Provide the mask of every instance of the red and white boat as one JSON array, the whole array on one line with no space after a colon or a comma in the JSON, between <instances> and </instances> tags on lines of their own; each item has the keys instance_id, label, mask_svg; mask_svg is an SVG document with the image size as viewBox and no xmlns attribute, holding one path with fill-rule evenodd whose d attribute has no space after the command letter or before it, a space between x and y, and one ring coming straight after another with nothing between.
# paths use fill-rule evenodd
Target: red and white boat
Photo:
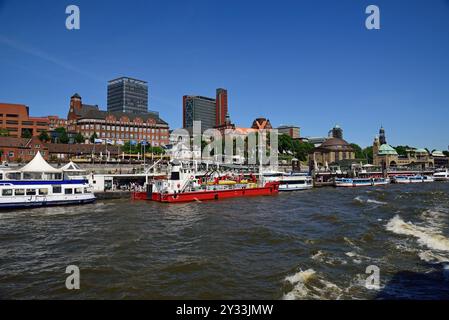
<instances>
[{"instance_id":1,"label":"red and white boat","mask_svg":"<svg viewBox=\"0 0 449 320\"><path fill-rule=\"evenodd\" d=\"M263 178L258 181L252 173L248 176L238 175L221 175L217 172L210 174L206 174L198 175L195 169L188 167L183 167L182 163L175 160L171 164L171 171L168 179L155 181L153 184L149 185L146 193L140 193L132 195L134 199L144 199L167 203L190 202L194 201L215 200L238 197L263 196L276 195L279 191L279 182L265 182Z\"/></svg>"}]
</instances>

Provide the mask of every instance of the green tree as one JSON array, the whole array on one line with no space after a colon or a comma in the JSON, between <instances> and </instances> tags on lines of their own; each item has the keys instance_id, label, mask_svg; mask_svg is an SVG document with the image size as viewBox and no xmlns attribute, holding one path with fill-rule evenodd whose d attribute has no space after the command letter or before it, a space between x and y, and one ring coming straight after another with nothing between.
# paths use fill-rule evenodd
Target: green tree
<instances>
[{"instance_id":1,"label":"green tree","mask_svg":"<svg viewBox=\"0 0 449 320\"><path fill-rule=\"evenodd\" d=\"M22 133L21 137L27 139L28 139L32 138L32 134L30 130L26 129L25 128L22 132Z\"/></svg>"},{"instance_id":2,"label":"green tree","mask_svg":"<svg viewBox=\"0 0 449 320\"><path fill-rule=\"evenodd\" d=\"M361 158L364 158L368 160L368 162L372 163L373 161L373 147L371 146L364 148L362 152L363 152L363 157Z\"/></svg>"},{"instance_id":3,"label":"green tree","mask_svg":"<svg viewBox=\"0 0 449 320\"><path fill-rule=\"evenodd\" d=\"M57 137L55 138L56 142L64 144L66 144L69 142L69 138L66 129L63 127L58 127L60 128L56 128L55 131L57 133Z\"/></svg>"},{"instance_id":4,"label":"green tree","mask_svg":"<svg viewBox=\"0 0 449 320\"><path fill-rule=\"evenodd\" d=\"M5 128L1 128L0 131L0 136L4 136L5 137L9 136L9 131Z\"/></svg>"},{"instance_id":5,"label":"green tree","mask_svg":"<svg viewBox=\"0 0 449 320\"><path fill-rule=\"evenodd\" d=\"M362 148L358 145L354 143L350 143L351 147L354 149L355 153L355 154L356 159L366 159L366 157L363 152Z\"/></svg>"},{"instance_id":6,"label":"green tree","mask_svg":"<svg viewBox=\"0 0 449 320\"><path fill-rule=\"evenodd\" d=\"M95 131L91 136L89 140L90 140L91 143L95 143L95 140L98 139L98 136Z\"/></svg>"},{"instance_id":7,"label":"green tree","mask_svg":"<svg viewBox=\"0 0 449 320\"><path fill-rule=\"evenodd\" d=\"M41 132L39 136L39 140L43 142L47 142L50 141L50 137L47 132L47 130L46 132L45 130Z\"/></svg>"},{"instance_id":8,"label":"green tree","mask_svg":"<svg viewBox=\"0 0 449 320\"><path fill-rule=\"evenodd\" d=\"M449 157L449 151L443 151L443 154L447 157Z\"/></svg>"},{"instance_id":9,"label":"green tree","mask_svg":"<svg viewBox=\"0 0 449 320\"><path fill-rule=\"evenodd\" d=\"M394 149L397 151L398 155L402 156L406 156L407 154L407 150L412 148L407 145L405 146L396 146Z\"/></svg>"},{"instance_id":10,"label":"green tree","mask_svg":"<svg viewBox=\"0 0 449 320\"><path fill-rule=\"evenodd\" d=\"M74 139L76 143L81 144L85 142L85 140L84 136L80 133L78 132Z\"/></svg>"}]
</instances>

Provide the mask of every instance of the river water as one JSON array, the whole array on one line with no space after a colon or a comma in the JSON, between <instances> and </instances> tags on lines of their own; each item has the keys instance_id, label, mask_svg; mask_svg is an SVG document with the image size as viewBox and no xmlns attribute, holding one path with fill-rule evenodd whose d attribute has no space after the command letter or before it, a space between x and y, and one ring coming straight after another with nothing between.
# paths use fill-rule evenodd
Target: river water
<instances>
[{"instance_id":1,"label":"river water","mask_svg":"<svg viewBox=\"0 0 449 320\"><path fill-rule=\"evenodd\" d=\"M0 213L0 298L19 299L387 299L392 298L449 299L449 182L413 185L393 185L375 188L345 189L326 188L278 195L273 197L242 198L211 202L178 204L174 205L123 200L115 201L101 201L87 206L47 208ZM81 289L70 291L65 288L66 268L69 264L78 266L81 274ZM377 266L380 271L380 287L371 289L366 288L367 266Z\"/></svg>"}]
</instances>

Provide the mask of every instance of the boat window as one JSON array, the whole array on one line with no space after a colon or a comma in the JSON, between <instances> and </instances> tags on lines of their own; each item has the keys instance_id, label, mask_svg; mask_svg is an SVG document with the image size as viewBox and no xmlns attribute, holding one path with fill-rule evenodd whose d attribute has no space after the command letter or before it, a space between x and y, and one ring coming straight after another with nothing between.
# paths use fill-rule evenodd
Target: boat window
<instances>
[{"instance_id":1,"label":"boat window","mask_svg":"<svg viewBox=\"0 0 449 320\"><path fill-rule=\"evenodd\" d=\"M26 195L36 195L36 189L26 189Z\"/></svg>"},{"instance_id":2,"label":"boat window","mask_svg":"<svg viewBox=\"0 0 449 320\"><path fill-rule=\"evenodd\" d=\"M82 194L82 188L75 188L75 194Z\"/></svg>"},{"instance_id":3,"label":"boat window","mask_svg":"<svg viewBox=\"0 0 449 320\"><path fill-rule=\"evenodd\" d=\"M16 189L15 191L15 195L17 196L21 196L25 195L25 189Z\"/></svg>"},{"instance_id":4,"label":"boat window","mask_svg":"<svg viewBox=\"0 0 449 320\"><path fill-rule=\"evenodd\" d=\"M2 192L2 196L12 196L13 194L13 189L3 189Z\"/></svg>"},{"instance_id":5,"label":"boat window","mask_svg":"<svg viewBox=\"0 0 449 320\"><path fill-rule=\"evenodd\" d=\"M46 188L43 188L39 189L39 195L48 195L48 189Z\"/></svg>"},{"instance_id":6,"label":"boat window","mask_svg":"<svg viewBox=\"0 0 449 320\"><path fill-rule=\"evenodd\" d=\"M73 189L69 188L71 189L64 189L64 193L67 194L73 194Z\"/></svg>"},{"instance_id":7,"label":"boat window","mask_svg":"<svg viewBox=\"0 0 449 320\"><path fill-rule=\"evenodd\" d=\"M89 193L89 192L88 188L84 188L84 193Z\"/></svg>"},{"instance_id":8,"label":"boat window","mask_svg":"<svg viewBox=\"0 0 449 320\"><path fill-rule=\"evenodd\" d=\"M52 185L52 193L55 194L61 194L62 192L62 188L63 187L54 185L53 187Z\"/></svg>"},{"instance_id":9,"label":"boat window","mask_svg":"<svg viewBox=\"0 0 449 320\"><path fill-rule=\"evenodd\" d=\"M9 172L11 173L6 173L5 175L8 180L21 180L21 176L20 172Z\"/></svg>"},{"instance_id":10,"label":"boat window","mask_svg":"<svg viewBox=\"0 0 449 320\"><path fill-rule=\"evenodd\" d=\"M26 180L41 180L42 178L42 173L30 172L27 172L23 173L23 179Z\"/></svg>"},{"instance_id":11,"label":"boat window","mask_svg":"<svg viewBox=\"0 0 449 320\"><path fill-rule=\"evenodd\" d=\"M172 172L171 175L171 180L180 180L180 173L178 172Z\"/></svg>"},{"instance_id":12,"label":"boat window","mask_svg":"<svg viewBox=\"0 0 449 320\"><path fill-rule=\"evenodd\" d=\"M0 180L3 180L3 175L4 174L0 173Z\"/></svg>"}]
</instances>

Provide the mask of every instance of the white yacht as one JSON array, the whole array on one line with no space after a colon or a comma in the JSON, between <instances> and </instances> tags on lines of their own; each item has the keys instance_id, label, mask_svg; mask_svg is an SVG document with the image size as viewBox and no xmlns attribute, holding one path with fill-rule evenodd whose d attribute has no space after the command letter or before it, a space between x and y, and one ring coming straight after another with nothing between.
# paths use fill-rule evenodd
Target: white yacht
<instances>
[{"instance_id":1,"label":"white yacht","mask_svg":"<svg viewBox=\"0 0 449 320\"><path fill-rule=\"evenodd\" d=\"M86 179L82 176L73 176L69 178L64 170L55 168L49 165L43 158L39 151L31 162L30 162L22 168L14 170L8 168L0 169L0 209L15 209L19 208L63 205L82 204L94 202L96 199L91 188Z\"/></svg>"},{"instance_id":2,"label":"white yacht","mask_svg":"<svg viewBox=\"0 0 449 320\"><path fill-rule=\"evenodd\" d=\"M263 178L267 181L272 181L279 182L279 192L290 191L295 191L311 189L313 188L313 180L311 176L306 173L295 173L273 172L267 172L263 174Z\"/></svg>"},{"instance_id":3,"label":"white yacht","mask_svg":"<svg viewBox=\"0 0 449 320\"><path fill-rule=\"evenodd\" d=\"M441 170L436 171L433 176L434 181L449 181L449 169L445 169Z\"/></svg>"}]
</instances>

